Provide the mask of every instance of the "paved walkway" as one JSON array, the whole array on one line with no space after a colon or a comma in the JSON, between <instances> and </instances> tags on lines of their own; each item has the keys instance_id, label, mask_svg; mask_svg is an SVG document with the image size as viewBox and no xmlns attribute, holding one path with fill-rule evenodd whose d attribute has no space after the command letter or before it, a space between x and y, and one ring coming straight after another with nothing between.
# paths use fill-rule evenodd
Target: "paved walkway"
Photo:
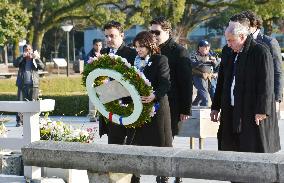
<instances>
[{"instance_id":1,"label":"paved walkway","mask_svg":"<svg viewBox=\"0 0 284 183\"><path fill-rule=\"evenodd\" d=\"M89 122L88 118L84 117L69 117L65 116L57 117L59 116L52 117L51 115L51 118L55 120L58 119L62 120L64 122L69 123L73 126L82 127L97 127L98 129L98 123L96 122ZM16 123L15 120L15 116L8 116L6 117L10 118L10 122L7 122L6 125L9 131L8 133L8 137L18 137L22 136L22 127L14 127ZM173 144L174 147L185 147L189 148L189 138L185 137L175 137ZM217 150L217 139L215 138L208 138L206 139L205 140L204 149L207 150ZM198 179L191 179L185 178L187 179L183 179L183 183L225 183L225 181L204 180ZM155 176L149 175L143 175L141 178L141 183L154 183L155 181ZM280 120L279 123L280 130L281 146L284 147L284 120ZM101 138L100 139L97 135L97 138L94 143L103 144L107 144L107 136L105 135ZM195 139L196 148L197 147L198 141L198 139ZM173 183L174 178L171 178L169 182ZM1 179L1 175L0 177L0 183L5 179ZM20 180L18 183L22 183ZM17 181L15 182L12 183L17 183Z\"/></svg>"}]
</instances>

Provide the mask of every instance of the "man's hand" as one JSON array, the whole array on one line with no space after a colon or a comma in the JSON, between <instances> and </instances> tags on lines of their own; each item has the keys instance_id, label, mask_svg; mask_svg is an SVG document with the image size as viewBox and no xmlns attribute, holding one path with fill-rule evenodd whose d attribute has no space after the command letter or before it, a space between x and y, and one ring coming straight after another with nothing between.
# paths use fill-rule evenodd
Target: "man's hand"
<instances>
[{"instance_id":1,"label":"man's hand","mask_svg":"<svg viewBox=\"0 0 284 183\"><path fill-rule=\"evenodd\" d=\"M37 50L35 50L33 54L32 52L32 57L33 59L37 59L41 57L40 56Z\"/></svg>"},{"instance_id":2,"label":"man's hand","mask_svg":"<svg viewBox=\"0 0 284 183\"><path fill-rule=\"evenodd\" d=\"M211 120L211 121L216 122L220 121L219 120L219 111L215 110L212 110L210 114Z\"/></svg>"},{"instance_id":3,"label":"man's hand","mask_svg":"<svg viewBox=\"0 0 284 183\"><path fill-rule=\"evenodd\" d=\"M189 119L190 116L189 115L181 114L180 115L180 121L184 121L188 119Z\"/></svg>"},{"instance_id":4,"label":"man's hand","mask_svg":"<svg viewBox=\"0 0 284 183\"><path fill-rule=\"evenodd\" d=\"M265 118L267 117L266 114L256 114L255 117L255 121L257 125L259 125L261 120L267 119Z\"/></svg>"}]
</instances>

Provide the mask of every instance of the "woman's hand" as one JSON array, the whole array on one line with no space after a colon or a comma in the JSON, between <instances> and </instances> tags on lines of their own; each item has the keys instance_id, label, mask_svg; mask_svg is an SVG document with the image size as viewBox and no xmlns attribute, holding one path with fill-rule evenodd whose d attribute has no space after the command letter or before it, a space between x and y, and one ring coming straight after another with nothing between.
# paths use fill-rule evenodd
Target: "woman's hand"
<instances>
[{"instance_id":1,"label":"woman's hand","mask_svg":"<svg viewBox=\"0 0 284 183\"><path fill-rule=\"evenodd\" d=\"M142 103L148 103L152 102L155 98L155 97L154 93L151 93L150 96L141 96Z\"/></svg>"}]
</instances>

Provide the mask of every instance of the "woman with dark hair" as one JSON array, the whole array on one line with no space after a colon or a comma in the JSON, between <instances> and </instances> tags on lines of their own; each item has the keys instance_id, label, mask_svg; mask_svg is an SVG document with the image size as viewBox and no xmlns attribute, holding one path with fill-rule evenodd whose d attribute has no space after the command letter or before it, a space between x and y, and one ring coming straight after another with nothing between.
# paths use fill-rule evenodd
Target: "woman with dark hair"
<instances>
[{"instance_id":1,"label":"woman with dark hair","mask_svg":"<svg viewBox=\"0 0 284 183\"><path fill-rule=\"evenodd\" d=\"M150 96L141 96L142 103L149 103L153 101L158 108L155 115L152 117L151 122L146 123L142 127L134 129L133 136L133 145L149 146L168 147L172 147L172 141L171 122L170 111L167 94L170 86L170 80L168 60L167 57L159 54L159 49L152 34L146 31L138 33L134 39L133 44L135 47L138 54L135 59L134 66L142 72L151 83L153 87L154 91ZM166 183L168 179L167 177L157 177L157 182ZM131 182L139 182L138 177L136 177L136 181Z\"/></svg>"}]
</instances>

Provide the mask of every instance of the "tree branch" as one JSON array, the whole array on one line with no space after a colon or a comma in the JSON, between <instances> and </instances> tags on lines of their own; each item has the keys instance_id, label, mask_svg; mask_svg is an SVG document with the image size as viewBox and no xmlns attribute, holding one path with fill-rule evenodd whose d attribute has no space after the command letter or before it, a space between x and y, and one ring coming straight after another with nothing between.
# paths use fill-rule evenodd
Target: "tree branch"
<instances>
[{"instance_id":1,"label":"tree branch","mask_svg":"<svg viewBox=\"0 0 284 183\"><path fill-rule=\"evenodd\" d=\"M54 21L53 20L53 24L59 24L67 20L71 20L70 19L74 20L87 19L91 18L91 16L83 16L69 15L71 16L67 16L61 17L59 18ZM44 29L48 29L47 30L53 27L53 25L50 25L48 26Z\"/></svg>"},{"instance_id":2,"label":"tree branch","mask_svg":"<svg viewBox=\"0 0 284 183\"><path fill-rule=\"evenodd\" d=\"M64 14L66 14L66 12L70 12L87 3L88 2L90 1L88 0L76 0L74 1L67 6L65 6L59 9L52 13L52 15L47 17L48 18L44 21L43 22L40 27L41 30L46 29L51 26L54 22L54 20L56 20L62 16Z\"/></svg>"}]
</instances>

